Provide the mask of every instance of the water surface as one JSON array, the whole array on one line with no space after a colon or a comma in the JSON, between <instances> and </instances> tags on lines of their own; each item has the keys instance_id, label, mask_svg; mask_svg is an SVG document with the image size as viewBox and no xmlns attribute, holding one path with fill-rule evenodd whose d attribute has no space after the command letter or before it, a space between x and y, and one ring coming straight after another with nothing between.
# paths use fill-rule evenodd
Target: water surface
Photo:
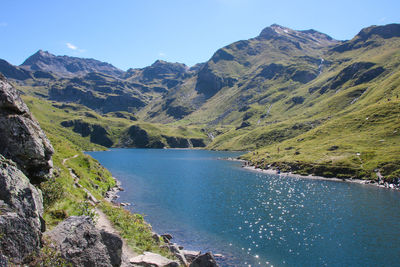
<instances>
[{"instance_id":1,"label":"water surface","mask_svg":"<svg viewBox=\"0 0 400 267\"><path fill-rule=\"evenodd\" d=\"M372 186L346 183L295 178L249 171L241 168L241 163L218 159L238 156L239 152L220 152L201 150L147 149L114 149L104 152L88 152L111 171L114 176L121 181L125 191L121 192L118 201L133 203L128 208L135 212L145 214L145 218L157 233L171 233L174 237L173 241L190 249L221 253L225 257L217 259L222 266L395 266L400 264L400 192L377 188Z\"/></svg>"}]
</instances>

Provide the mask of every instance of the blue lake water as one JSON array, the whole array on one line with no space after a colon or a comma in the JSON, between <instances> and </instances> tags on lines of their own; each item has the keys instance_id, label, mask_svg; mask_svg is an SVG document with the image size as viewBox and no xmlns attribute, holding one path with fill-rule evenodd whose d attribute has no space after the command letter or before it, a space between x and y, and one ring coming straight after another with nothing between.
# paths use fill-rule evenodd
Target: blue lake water
<instances>
[{"instance_id":1,"label":"blue lake water","mask_svg":"<svg viewBox=\"0 0 400 267\"><path fill-rule=\"evenodd\" d=\"M145 149L113 149L105 152L87 152L112 172L113 176L120 180L125 191L121 192L118 201L133 203L128 208L134 212L145 214L145 218L157 233L171 233L174 237L173 241L189 249L221 253L225 257L217 259L222 266L400 266L400 192L363 185L338 182L294 178L249 171L241 168L241 163L218 159L239 156L238 152L220 152L201 150Z\"/></svg>"}]
</instances>

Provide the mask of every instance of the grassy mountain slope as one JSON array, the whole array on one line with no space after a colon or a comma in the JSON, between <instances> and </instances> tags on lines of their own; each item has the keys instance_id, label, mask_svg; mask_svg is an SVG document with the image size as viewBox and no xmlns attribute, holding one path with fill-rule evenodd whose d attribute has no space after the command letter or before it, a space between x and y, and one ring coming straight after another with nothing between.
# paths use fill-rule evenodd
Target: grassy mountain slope
<instances>
[{"instance_id":1,"label":"grassy mountain slope","mask_svg":"<svg viewBox=\"0 0 400 267\"><path fill-rule=\"evenodd\" d=\"M87 143L94 143L107 147L202 147L207 144L209 149L238 150L251 150L256 152L244 156L255 164L264 166L271 165L300 172L347 177L374 177L374 170L378 168L387 176L392 177L397 174L400 150L395 141L398 135L395 127L396 121L400 79L400 24L367 27L351 40L340 42L314 30L297 31L277 25L268 26L255 38L239 41L218 50L207 62L188 68L182 64L157 61L151 66L141 69L130 69L118 78L100 73L89 73L84 76L59 79L48 72L33 72L1 61L0 70L11 77L19 89L27 94L44 99L53 99L64 103L53 103L43 100L36 100L43 110L52 110L50 117L67 132L79 133Z\"/></svg>"},{"instance_id":2,"label":"grassy mountain slope","mask_svg":"<svg viewBox=\"0 0 400 267\"><path fill-rule=\"evenodd\" d=\"M207 141L207 137L200 127L196 126L178 126L159 124L152 124L142 121L138 121L128 113L119 112L106 115L101 115L86 107L78 104L68 104L45 100L30 96L24 96L24 99L33 113L42 124L45 124L47 131L54 130L54 135L58 135L75 143L85 150L104 149L107 147L155 147L159 148L168 147L204 147ZM80 137L78 142L75 139L77 133ZM46 109L46 113L41 112Z\"/></svg>"},{"instance_id":3,"label":"grassy mountain slope","mask_svg":"<svg viewBox=\"0 0 400 267\"><path fill-rule=\"evenodd\" d=\"M258 37L237 42L220 49L200 68L197 74L172 90L161 99L150 104L150 107L146 108L147 114L141 113L145 118L154 121L170 121L184 117L192 123L231 123L238 118L233 112L240 109L253 102L260 101L264 98L271 96L271 90L267 90L278 85L275 90L289 91L294 87L314 78L319 73L320 57L324 49L337 43L328 36L314 31L296 31L277 25L273 25L263 30ZM273 95L279 98L282 92Z\"/></svg>"}]
</instances>

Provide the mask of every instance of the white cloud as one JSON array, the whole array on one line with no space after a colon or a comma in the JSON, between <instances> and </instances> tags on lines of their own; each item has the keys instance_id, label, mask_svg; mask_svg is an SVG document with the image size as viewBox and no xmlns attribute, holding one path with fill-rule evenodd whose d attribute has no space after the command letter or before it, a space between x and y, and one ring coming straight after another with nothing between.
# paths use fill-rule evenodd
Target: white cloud
<instances>
[{"instance_id":1,"label":"white cloud","mask_svg":"<svg viewBox=\"0 0 400 267\"><path fill-rule=\"evenodd\" d=\"M69 49L74 50L78 50L78 47L72 44L67 42L66 45Z\"/></svg>"},{"instance_id":2,"label":"white cloud","mask_svg":"<svg viewBox=\"0 0 400 267\"><path fill-rule=\"evenodd\" d=\"M386 19L386 17L382 17L380 20L380 22L384 22Z\"/></svg>"},{"instance_id":3,"label":"white cloud","mask_svg":"<svg viewBox=\"0 0 400 267\"><path fill-rule=\"evenodd\" d=\"M163 52L159 52L159 56L162 57L166 57L166 54Z\"/></svg>"},{"instance_id":4,"label":"white cloud","mask_svg":"<svg viewBox=\"0 0 400 267\"><path fill-rule=\"evenodd\" d=\"M87 51L84 49L82 49L71 43L67 42L66 45L67 47L77 53L83 53Z\"/></svg>"}]
</instances>

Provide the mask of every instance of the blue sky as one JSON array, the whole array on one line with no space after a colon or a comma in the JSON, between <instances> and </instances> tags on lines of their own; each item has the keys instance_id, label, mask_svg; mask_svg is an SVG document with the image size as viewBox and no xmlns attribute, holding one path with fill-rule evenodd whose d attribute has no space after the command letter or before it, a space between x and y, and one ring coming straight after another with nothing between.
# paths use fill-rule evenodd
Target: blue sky
<instances>
[{"instance_id":1,"label":"blue sky","mask_svg":"<svg viewBox=\"0 0 400 267\"><path fill-rule=\"evenodd\" d=\"M297 30L314 29L341 40L350 39L364 27L400 22L400 0L394 0L304 0L300 1L286 0L122 0L2 0L0 18L0 57L15 65L21 64L26 58L40 49L46 50L54 54L93 58L110 63L124 70L133 67L143 67L151 64L158 59L174 62L181 62L190 66L208 60L217 49L236 41L257 36L262 29L274 23Z\"/></svg>"}]
</instances>

